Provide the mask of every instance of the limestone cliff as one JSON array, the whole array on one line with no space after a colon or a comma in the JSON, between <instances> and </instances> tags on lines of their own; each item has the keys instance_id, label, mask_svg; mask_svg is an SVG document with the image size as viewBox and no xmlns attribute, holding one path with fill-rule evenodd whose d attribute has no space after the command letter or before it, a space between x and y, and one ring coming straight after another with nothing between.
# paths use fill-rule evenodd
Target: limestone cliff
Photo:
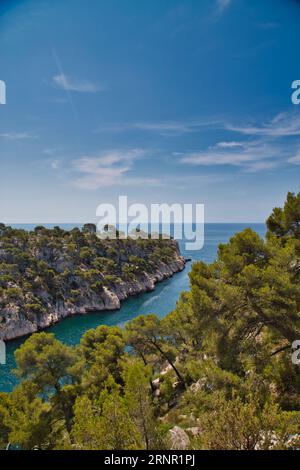
<instances>
[{"instance_id":1,"label":"limestone cliff","mask_svg":"<svg viewBox=\"0 0 300 470\"><path fill-rule=\"evenodd\" d=\"M52 230L39 227L33 232L14 230L9 227L2 228L0 235L0 339L9 340L44 329L71 315L84 314L89 312L119 309L121 302L131 296L153 290L156 283L168 278L185 267L185 260L180 254L177 242L172 240L99 240L94 233L85 233L75 229L69 232L57 228Z\"/></svg>"}]
</instances>

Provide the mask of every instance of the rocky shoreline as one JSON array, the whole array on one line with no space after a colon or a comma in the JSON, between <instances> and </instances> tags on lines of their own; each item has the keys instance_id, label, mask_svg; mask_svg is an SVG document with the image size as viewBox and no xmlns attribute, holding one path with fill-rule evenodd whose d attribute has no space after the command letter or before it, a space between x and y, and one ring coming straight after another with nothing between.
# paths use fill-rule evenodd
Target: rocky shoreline
<instances>
[{"instance_id":1,"label":"rocky shoreline","mask_svg":"<svg viewBox=\"0 0 300 470\"><path fill-rule=\"evenodd\" d=\"M82 315L93 312L118 310L121 306L121 302L132 296L147 292L154 291L156 283L160 282L171 277L176 273L181 271L185 268L186 260L180 255L179 250L176 250L175 258L171 263L159 262L156 271L150 274L145 272L137 278L131 281L125 281L119 284L109 288L104 286L100 293L87 291L85 297L82 291L82 296L86 299L75 304L62 300L57 301L55 305L49 307L46 312L37 314L33 313L30 316L23 314L18 306L12 304L7 306L4 311L5 323L0 325L0 340L8 341L22 337L45 329L59 322L68 317L75 315Z\"/></svg>"}]
</instances>

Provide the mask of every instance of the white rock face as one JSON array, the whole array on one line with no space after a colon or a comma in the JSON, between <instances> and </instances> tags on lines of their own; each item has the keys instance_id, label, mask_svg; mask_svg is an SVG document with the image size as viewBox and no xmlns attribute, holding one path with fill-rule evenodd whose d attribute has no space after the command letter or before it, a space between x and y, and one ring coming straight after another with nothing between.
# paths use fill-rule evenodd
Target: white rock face
<instances>
[{"instance_id":1,"label":"white rock face","mask_svg":"<svg viewBox=\"0 0 300 470\"><path fill-rule=\"evenodd\" d=\"M178 426L174 426L170 431L169 429L169 434L170 450L186 450L190 447L190 442L189 438L187 434L183 429Z\"/></svg>"},{"instance_id":2,"label":"white rock face","mask_svg":"<svg viewBox=\"0 0 300 470\"><path fill-rule=\"evenodd\" d=\"M186 431L188 431L193 437L197 437L201 432L200 428L195 426L193 427L187 428Z\"/></svg>"}]
</instances>

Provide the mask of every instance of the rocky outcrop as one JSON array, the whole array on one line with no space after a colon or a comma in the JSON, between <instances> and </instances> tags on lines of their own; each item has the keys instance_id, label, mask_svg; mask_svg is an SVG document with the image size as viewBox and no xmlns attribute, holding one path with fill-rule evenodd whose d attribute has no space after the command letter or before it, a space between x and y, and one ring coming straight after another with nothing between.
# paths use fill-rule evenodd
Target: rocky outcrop
<instances>
[{"instance_id":1,"label":"rocky outcrop","mask_svg":"<svg viewBox=\"0 0 300 470\"><path fill-rule=\"evenodd\" d=\"M169 436L170 450L186 450L189 448L190 444L190 440L187 434L182 428L178 426L174 426L173 428L169 430Z\"/></svg>"},{"instance_id":2,"label":"rocky outcrop","mask_svg":"<svg viewBox=\"0 0 300 470\"><path fill-rule=\"evenodd\" d=\"M129 297L154 290L156 283L169 278L175 273L183 270L185 266L185 259L180 255L178 249L174 243L176 250L174 258L171 263L158 262L156 271L152 273L144 272L133 280L123 281L109 287L104 286L97 292L86 289L86 284L79 285L80 299L76 303L61 299L52 304L52 300L46 291L39 292L39 298L43 298L47 306L46 311L37 313L32 312L25 314L17 304L13 302L6 304L4 309L1 310L0 339L5 341L10 340L30 334L44 329L62 320L67 317L74 315L103 311L110 311L119 309L122 301L126 300ZM62 264L65 260L60 260Z\"/></svg>"}]
</instances>

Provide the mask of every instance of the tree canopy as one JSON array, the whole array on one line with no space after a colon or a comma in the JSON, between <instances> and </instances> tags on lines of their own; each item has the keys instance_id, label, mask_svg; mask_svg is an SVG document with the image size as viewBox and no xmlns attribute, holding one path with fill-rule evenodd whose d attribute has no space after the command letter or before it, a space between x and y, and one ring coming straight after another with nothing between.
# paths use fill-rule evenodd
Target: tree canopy
<instances>
[{"instance_id":1,"label":"tree canopy","mask_svg":"<svg viewBox=\"0 0 300 470\"><path fill-rule=\"evenodd\" d=\"M283 208L275 208L267 222L268 231L264 240L249 228L233 236L228 243L220 245L216 260L211 264L194 262L190 275L190 291L182 293L174 311L161 320L156 315L140 316L127 323L124 328L101 326L86 333L77 347L65 346L48 333L33 334L16 352L17 373L22 381L11 394L0 394L0 446L4 447L10 442L25 449L160 449L173 447L170 430L180 427L187 437L189 449L299 449L300 421L300 384L299 365L292 363L292 343L300 337L300 196L289 193Z\"/></svg>"}]
</instances>

